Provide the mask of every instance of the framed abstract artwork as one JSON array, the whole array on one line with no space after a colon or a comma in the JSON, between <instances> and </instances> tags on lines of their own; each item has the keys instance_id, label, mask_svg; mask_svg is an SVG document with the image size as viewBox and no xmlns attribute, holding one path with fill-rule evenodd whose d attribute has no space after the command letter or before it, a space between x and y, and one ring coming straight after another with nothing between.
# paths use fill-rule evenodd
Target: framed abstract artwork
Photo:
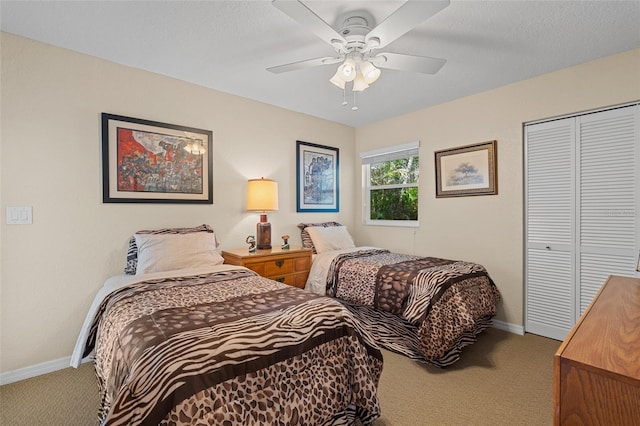
<instances>
[{"instance_id":1,"label":"framed abstract artwork","mask_svg":"<svg viewBox=\"0 0 640 426\"><path fill-rule=\"evenodd\" d=\"M296 156L297 162L297 197L297 212L339 212L339 149L335 148L301 141L297 141L297 152Z\"/></svg>"},{"instance_id":2,"label":"framed abstract artwork","mask_svg":"<svg viewBox=\"0 0 640 426\"><path fill-rule=\"evenodd\" d=\"M103 203L190 203L213 204L212 135L212 131L110 114L102 113Z\"/></svg>"},{"instance_id":3,"label":"framed abstract artwork","mask_svg":"<svg viewBox=\"0 0 640 426\"><path fill-rule=\"evenodd\" d=\"M436 198L481 195L494 195L498 193L497 188L497 144L495 140L478 144L459 147L435 152L436 188Z\"/></svg>"}]
</instances>

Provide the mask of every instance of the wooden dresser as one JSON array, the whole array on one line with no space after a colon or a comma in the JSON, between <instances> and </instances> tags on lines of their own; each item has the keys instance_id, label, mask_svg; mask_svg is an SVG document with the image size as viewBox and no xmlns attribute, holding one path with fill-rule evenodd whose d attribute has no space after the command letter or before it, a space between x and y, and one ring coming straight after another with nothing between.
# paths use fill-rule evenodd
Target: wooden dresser
<instances>
[{"instance_id":1,"label":"wooden dresser","mask_svg":"<svg viewBox=\"0 0 640 426\"><path fill-rule=\"evenodd\" d=\"M291 249L283 250L279 247L274 247L269 250L258 250L254 253L249 253L247 248L222 251L222 255L226 264L242 266L246 267L256 272L260 275L286 284L300 288L304 288L307 280L311 265L311 258L312 250L307 248L291 246Z\"/></svg>"},{"instance_id":2,"label":"wooden dresser","mask_svg":"<svg viewBox=\"0 0 640 426\"><path fill-rule=\"evenodd\" d=\"M558 350L554 358L554 425L598 425L607 426L640 425L640 279L612 276L611 275Z\"/></svg>"}]
</instances>

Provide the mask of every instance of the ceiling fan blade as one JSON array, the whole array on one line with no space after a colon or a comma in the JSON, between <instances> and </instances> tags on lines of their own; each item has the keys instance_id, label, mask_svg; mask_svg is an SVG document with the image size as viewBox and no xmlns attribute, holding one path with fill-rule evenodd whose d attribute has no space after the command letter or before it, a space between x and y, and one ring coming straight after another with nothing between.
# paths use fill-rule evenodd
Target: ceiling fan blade
<instances>
[{"instance_id":1,"label":"ceiling fan blade","mask_svg":"<svg viewBox=\"0 0 640 426\"><path fill-rule=\"evenodd\" d=\"M272 4L290 17L315 34L327 43L333 46L336 40L346 44L346 39L335 30L321 18L299 0L292 1L290 0L273 0Z\"/></svg>"},{"instance_id":2,"label":"ceiling fan blade","mask_svg":"<svg viewBox=\"0 0 640 426\"><path fill-rule=\"evenodd\" d=\"M404 71L409 71L427 74L435 74L443 67L446 62L445 59L418 56L386 52L378 55L371 59L376 67Z\"/></svg>"},{"instance_id":3,"label":"ceiling fan blade","mask_svg":"<svg viewBox=\"0 0 640 426\"><path fill-rule=\"evenodd\" d=\"M380 39L378 48L382 48L397 39L446 7L450 4L450 0L439 0L437 1L407 1L382 22L373 29L366 35L365 40L368 41L372 38Z\"/></svg>"},{"instance_id":4,"label":"ceiling fan blade","mask_svg":"<svg viewBox=\"0 0 640 426\"><path fill-rule=\"evenodd\" d=\"M320 57L322 58L317 58L301 61L291 63L267 68L267 70L273 73L281 73L303 69L318 66L337 63L342 62L345 58L327 57Z\"/></svg>"}]
</instances>

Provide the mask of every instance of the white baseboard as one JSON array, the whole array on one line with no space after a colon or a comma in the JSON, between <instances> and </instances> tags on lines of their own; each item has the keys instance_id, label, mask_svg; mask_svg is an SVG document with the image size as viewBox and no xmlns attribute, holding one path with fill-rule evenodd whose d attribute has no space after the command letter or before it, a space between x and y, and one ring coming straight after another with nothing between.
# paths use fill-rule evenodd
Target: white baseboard
<instances>
[{"instance_id":1,"label":"white baseboard","mask_svg":"<svg viewBox=\"0 0 640 426\"><path fill-rule=\"evenodd\" d=\"M71 368L70 364L71 358L70 356L35 365L12 371L10 371L0 374L0 385L4 385L23 380L64 369L65 368ZM83 363L91 361L91 359L82 360Z\"/></svg>"},{"instance_id":2,"label":"white baseboard","mask_svg":"<svg viewBox=\"0 0 640 426\"><path fill-rule=\"evenodd\" d=\"M508 323L494 319L493 320L493 327L501 330L520 335L525 335L524 326Z\"/></svg>"},{"instance_id":3,"label":"white baseboard","mask_svg":"<svg viewBox=\"0 0 640 426\"><path fill-rule=\"evenodd\" d=\"M60 370L66 368L70 368L70 364L71 356L58 359L16 370L0 374L0 385L4 385ZM493 327L505 331L520 335L524 335L524 327L522 326L508 323L493 319ZM81 362L87 362L91 361L90 359L86 359Z\"/></svg>"}]
</instances>

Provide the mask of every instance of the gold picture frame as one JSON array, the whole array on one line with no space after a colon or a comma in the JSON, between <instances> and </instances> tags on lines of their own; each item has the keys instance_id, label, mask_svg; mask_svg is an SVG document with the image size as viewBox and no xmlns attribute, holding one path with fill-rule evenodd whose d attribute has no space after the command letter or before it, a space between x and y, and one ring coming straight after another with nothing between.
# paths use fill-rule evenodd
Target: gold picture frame
<instances>
[{"instance_id":1,"label":"gold picture frame","mask_svg":"<svg viewBox=\"0 0 640 426\"><path fill-rule=\"evenodd\" d=\"M435 152L436 188L436 198L482 195L494 195L498 194L497 179L497 140L453 148Z\"/></svg>"}]
</instances>

